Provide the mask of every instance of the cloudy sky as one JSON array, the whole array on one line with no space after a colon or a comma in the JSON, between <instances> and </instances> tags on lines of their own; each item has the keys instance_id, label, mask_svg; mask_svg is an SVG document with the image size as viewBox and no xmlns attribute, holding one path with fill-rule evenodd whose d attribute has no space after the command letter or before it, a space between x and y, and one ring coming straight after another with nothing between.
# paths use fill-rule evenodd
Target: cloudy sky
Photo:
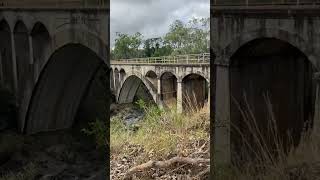
<instances>
[{"instance_id":1,"label":"cloudy sky","mask_svg":"<svg viewBox=\"0 0 320 180\"><path fill-rule=\"evenodd\" d=\"M110 11L111 15L110 19L111 41L111 47L113 47L116 34L118 32L130 34L134 34L135 32L139 32L143 34L144 38L157 37L164 35L168 30L170 25L174 20L178 19L186 22L192 17L200 18L201 17L209 17L210 5L210 0L110 0Z\"/></svg>"}]
</instances>

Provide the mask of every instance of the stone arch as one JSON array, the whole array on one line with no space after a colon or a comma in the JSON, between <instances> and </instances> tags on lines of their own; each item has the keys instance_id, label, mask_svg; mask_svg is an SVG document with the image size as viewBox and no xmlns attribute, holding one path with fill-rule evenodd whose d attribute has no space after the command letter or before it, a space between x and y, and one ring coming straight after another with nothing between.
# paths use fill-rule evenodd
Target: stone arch
<instances>
[{"instance_id":1,"label":"stone arch","mask_svg":"<svg viewBox=\"0 0 320 180\"><path fill-rule=\"evenodd\" d=\"M51 52L52 47L51 46L51 38L47 28L45 25L40 22L36 22L34 25L30 35L31 35L32 39L33 55L32 60L34 61L30 64L33 64L34 72L34 77L35 81L36 81L39 75L40 71L44 66Z\"/></svg>"},{"instance_id":2,"label":"stone arch","mask_svg":"<svg viewBox=\"0 0 320 180\"><path fill-rule=\"evenodd\" d=\"M200 71L195 71L197 72L193 72L189 74L185 74L182 76L181 77L182 80L191 74L193 74L203 77L209 84L210 82L210 80L208 76L204 73Z\"/></svg>"},{"instance_id":3,"label":"stone arch","mask_svg":"<svg viewBox=\"0 0 320 180\"><path fill-rule=\"evenodd\" d=\"M114 74L115 83L115 87L116 93L120 88L121 84L120 79L120 72L117 67L116 69L115 67Z\"/></svg>"},{"instance_id":4,"label":"stone arch","mask_svg":"<svg viewBox=\"0 0 320 180\"><path fill-rule=\"evenodd\" d=\"M120 79L121 85L124 81L126 76L126 72L122 67L120 70Z\"/></svg>"},{"instance_id":5,"label":"stone arch","mask_svg":"<svg viewBox=\"0 0 320 180\"><path fill-rule=\"evenodd\" d=\"M59 27L58 31L57 31L52 34L53 50L54 51L70 43L83 45L87 47L97 54L100 58L104 60L105 64L109 65L110 67L110 62L108 62L106 56L107 58L109 54L108 51L108 46L105 39L99 35L90 31L90 30L81 26L73 26L71 27L66 25L62 27Z\"/></svg>"},{"instance_id":6,"label":"stone arch","mask_svg":"<svg viewBox=\"0 0 320 180\"><path fill-rule=\"evenodd\" d=\"M111 68L110 73L110 87L113 92L115 87L114 80L114 72L113 68Z\"/></svg>"},{"instance_id":7,"label":"stone arch","mask_svg":"<svg viewBox=\"0 0 320 180\"><path fill-rule=\"evenodd\" d=\"M178 80L182 80L180 79L182 78L176 75L174 70L163 70L159 73L160 74L157 76L161 78L164 74L169 73L170 73L175 76Z\"/></svg>"},{"instance_id":8,"label":"stone arch","mask_svg":"<svg viewBox=\"0 0 320 180\"><path fill-rule=\"evenodd\" d=\"M227 43L226 42L226 46L222 47L219 51L221 51L221 53L216 53L216 55L221 57L224 59L218 59L217 63L228 64L229 64L231 56L236 52L238 48L251 41L256 39L263 38L275 38L285 42L287 42L298 49L304 54L305 54L313 65L317 68L319 68L317 61L320 57L314 52L312 47L311 49L311 45L307 43L307 41L298 34L291 33L287 31L279 29L271 28L262 28L264 29L259 29L243 33L235 37ZM225 62L220 62L220 61L224 61Z\"/></svg>"},{"instance_id":9,"label":"stone arch","mask_svg":"<svg viewBox=\"0 0 320 180\"><path fill-rule=\"evenodd\" d=\"M97 117L104 118L106 110L98 103L101 99L95 96L93 97L92 91L101 93L108 92L109 87L105 87L107 83L103 82L103 76L106 76L105 80L109 80L109 75L105 73L108 68L103 59L102 59L93 51L84 45L70 43L53 52L40 74L40 76L33 90L26 117L26 121L23 127L24 131L29 134L45 131L50 131L69 128L73 125L79 109L83 110L82 107L89 107L82 103L90 103L90 111L94 111L91 118L96 119Z\"/></svg>"},{"instance_id":10,"label":"stone arch","mask_svg":"<svg viewBox=\"0 0 320 180\"><path fill-rule=\"evenodd\" d=\"M172 72L166 71L167 72L163 72L160 77L160 84L161 89L160 90L160 99L164 107L175 106L176 106L177 102L177 83L178 79L177 78Z\"/></svg>"},{"instance_id":11,"label":"stone arch","mask_svg":"<svg viewBox=\"0 0 320 180\"><path fill-rule=\"evenodd\" d=\"M14 39L16 58L17 75L18 89L19 89L17 97L21 100L23 97L25 93L24 88L32 84L33 79L31 74L31 70L29 65L31 60L30 55L29 36L29 32L26 26L23 21L19 20L18 20L15 25L13 33L14 33Z\"/></svg>"},{"instance_id":12,"label":"stone arch","mask_svg":"<svg viewBox=\"0 0 320 180\"><path fill-rule=\"evenodd\" d=\"M157 91L158 87L158 83L157 80L158 82L158 77L155 71L151 70L150 70L146 73L145 77L146 79L155 91Z\"/></svg>"},{"instance_id":13,"label":"stone arch","mask_svg":"<svg viewBox=\"0 0 320 180\"><path fill-rule=\"evenodd\" d=\"M11 31L10 27L8 23L4 18L0 22L0 36L1 40L0 45L0 51L1 55L0 64L0 72L1 82L5 88L9 89L11 92L15 92L14 77L14 71L13 69L15 65L13 65L12 56L12 48Z\"/></svg>"},{"instance_id":14,"label":"stone arch","mask_svg":"<svg viewBox=\"0 0 320 180\"><path fill-rule=\"evenodd\" d=\"M209 82L205 77L200 75L196 73L192 73L183 77L182 82L182 104L183 110L189 111L192 110L197 110L203 107L208 101L209 89L209 85L208 87Z\"/></svg>"},{"instance_id":15,"label":"stone arch","mask_svg":"<svg viewBox=\"0 0 320 180\"><path fill-rule=\"evenodd\" d=\"M155 104L156 100L156 95L151 88L144 78L140 78L139 76L133 74L128 76L127 77L122 85L122 86L119 92L118 98L118 103L122 104L125 103L132 103L133 101L137 91L141 85L144 85L146 88L152 99Z\"/></svg>"},{"instance_id":16,"label":"stone arch","mask_svg":"<svg viewBox=\"0 0 320 180\"><path fill-rule=\"evenodd\" d=\"M290 144L297 146L305 123L312 123L314 111L314 103L315 95L313 75L315 68L314 64L309 60L307 55L296 46L287 41L282 40L278 38L267 38L263 36L252 40L240 46L234 53L232 49L226 50L234 54L228 55L230 92L230 102L231 131L231 148L237 153L241 152L254 153L241 144L243 140L238 138L244 135L247 139L251 139L253 131L249 131L248 123L252 126L253 121L258 121L258 129L264 138L264 141L271 152L275 149L274 139L268 139L272 133L268 128L272 119L275 120L278 131L278 135L285 148ZM250 110L253 119L243 117L241 110L246 112ZM268 104L272 106L272 113L268 109ZM257 148L252 141L252 149ZM287 137L288 132L292 137ZM292 143L288 139L292 138ZM237 132L240 130L242 135ZM235 158L236 154L231 157ZM236 126L238 130L234 129Z\"/></svg>"}]
</instances>

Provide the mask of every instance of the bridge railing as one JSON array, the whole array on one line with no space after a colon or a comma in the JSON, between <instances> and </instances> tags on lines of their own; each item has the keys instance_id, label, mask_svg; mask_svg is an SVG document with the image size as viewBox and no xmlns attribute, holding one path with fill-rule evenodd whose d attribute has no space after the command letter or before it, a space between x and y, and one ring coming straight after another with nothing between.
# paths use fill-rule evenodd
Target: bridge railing
<instances>
[{"instance_id":1,"label":"bridge railing","mask_svg":"<svg viewBox=\"0 0 320 180\"><path fill-rule=\"evenodd\" d=\"M142 58L122 59L115 60L111 60L111 64L209 64L210 62L210 53L204 53L202 54L192 54L182 55L168 56L156 57Z\"/></svg>"},{"instance_id":2,"label":"bridge railing","mask_svg":"<svg viewBox=\"0 0 320 180\"><path fill-rule=\"evenodd\" d=\"M106 0L0 0L0 7L6 7L10 8L21 7L34 7L39 8L37 7L56 8L67 8L82 7L80 8L89 7L105 7L106 5Z\"/></svg>"},{"instance_id":3,"label":"bridge railing","mask_svg":"<svg viewBox=\"0 0 320 180\"><path fill-rule=\"evenodd\" d=\"M215 6L255 6L272 5L320 5L320 0L214 0L212 5Z\"/></svg>"}]
</instances>

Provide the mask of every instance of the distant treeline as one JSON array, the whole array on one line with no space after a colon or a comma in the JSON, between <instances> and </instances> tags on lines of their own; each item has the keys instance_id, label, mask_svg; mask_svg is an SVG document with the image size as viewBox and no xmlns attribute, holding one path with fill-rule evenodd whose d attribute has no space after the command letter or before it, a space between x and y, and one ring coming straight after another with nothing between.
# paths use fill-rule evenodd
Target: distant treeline
<instances>
[{"instance_id":1,"label":"distant treeline","mask_svg":"<svg viewBox=\"0 0 320 180\"><path fill-rule=\"evenodd\" d=\"M111 52L111 59L124 59L140 57L152 57L173 55L184 54L195 54L209 52L209 18L204 18L198 19L193 17L187 24L179 20L175 20L170 26L169 31L163 37L159 37L144 39L143 35L139 32L132 35L117 32L116 36L115 45Z\"/></svg>"}]
</instances>

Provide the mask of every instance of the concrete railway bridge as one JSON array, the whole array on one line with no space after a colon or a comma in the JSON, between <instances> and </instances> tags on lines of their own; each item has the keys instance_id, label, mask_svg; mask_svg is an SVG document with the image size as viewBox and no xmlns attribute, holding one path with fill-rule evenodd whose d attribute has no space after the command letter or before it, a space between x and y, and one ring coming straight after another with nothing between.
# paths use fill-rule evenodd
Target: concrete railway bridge
<instances>
[{"instance_id":1,"label":"concrete railway bridge","mask_svg":"<svg viewBox=\"0 0 320 180\"><path fill-rule=\"evenodd\" d=\"M295 148L299 144L304 126L319 136L320 120L320 21L320 2L316 0L275 0L271 1L243 0L226 1L222 0L211 0L211 52L216 55L213 59L211 75L215 88L210 89L213 99L211 108L213 137L212 143L214 151L213 160L216 164L227 164L237 161L242 151L252 155L257 147L253 141L252 132L247 124L252 124L256 121L256 129L260 131L258 135L264 138L265 147L271 148L269 152L274 152L275 140L271 138L275 133L271 131L270 123L275 122L279 140L285 148L292 144ZM246 144L250 144L252 149L248 148Z\"/></svg>"},{"instance_id":2,"label":"concrete railway bridge","mask_svg":"<svg viewBox=\"0 0 320 180\"><path fill-rule=\"evenodd\" d=\"M126 103L132 103L139 92L139 88L142 88L149 95L148 97L155 103L161 107L175 106L180 113L185 109L200 107L209 101L210 67L210 56L208 52L203 54L195 54L163 57L141 58L132 59L112 60L111 65L112 69L110 75L111 89L115 97L117 103L121 104Z\"/></svg>"},{"instance_id":3,"label":"concrete railway bridge","mask_svg":"<svg viewBox=\"0 0 320 180\"><path fill-rule=\"evenodd\" d=\"M49 131L67 128L72 126L77 116L84 117L78 113L87 110L92 114L99 112L94 112L93 107L99 102L92 97L95 91L104 92L108 91L108 76L106 82L98 84L101 78L96 76L106 77L105 72L110 68L107 59L108 55L109 35L108 27L109 21L109 9L100 7L87 8L64 5L63 1L59 2L59 6L51 6L44 4L40 7L29 7L15 1L18 4L10 5L11 1L6 1L10 4L2 3L2 7L0 7L0 85L14 96L15 104L18 108L17 126L21 132L30 133L35 133L43 131ZM102 88L101 84L103 84L107 87Z\"/></svg>"}]
</instances>

